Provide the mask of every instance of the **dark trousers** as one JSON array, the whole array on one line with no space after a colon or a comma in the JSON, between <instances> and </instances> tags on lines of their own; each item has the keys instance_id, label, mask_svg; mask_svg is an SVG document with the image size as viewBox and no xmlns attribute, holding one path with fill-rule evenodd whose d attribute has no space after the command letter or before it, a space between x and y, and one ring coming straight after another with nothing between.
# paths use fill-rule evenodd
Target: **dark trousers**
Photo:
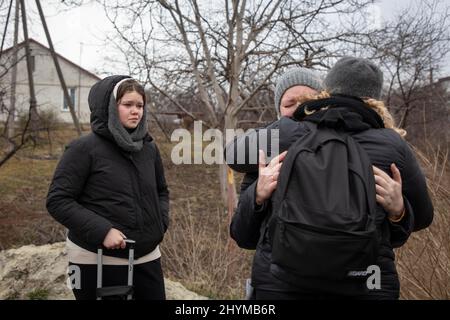
<instances>
[{"instance_id":1,"label":"dark trousers","mask_svg":"<svg viewBox=\"0 0 450 320\"><path fill-rule=\"evenodd\" d=\"M163 276L160 259L149 262L135 265L134 268L133 285L134 289L133 299L138 300L165 300L165 289ZM97 272L97 265L86 265L69 263L69 266L75 266L79 267L80 275L79 289L73 288L72 290L77 300L96 300ZM128 266L103 265L103 287L110 286L114 286L127 285L128 270ZM74 277L72 272L69 276Z\"/></svg>"}]
</instances>

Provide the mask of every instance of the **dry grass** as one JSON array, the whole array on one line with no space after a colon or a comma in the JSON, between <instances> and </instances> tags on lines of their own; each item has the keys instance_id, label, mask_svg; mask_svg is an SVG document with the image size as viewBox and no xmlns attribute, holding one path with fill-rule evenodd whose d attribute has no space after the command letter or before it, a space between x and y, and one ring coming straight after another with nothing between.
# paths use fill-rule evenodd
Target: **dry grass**
<instances>
[{"instance_id":1,"label":"dry grass","mask_svg":"<svg viewBox=\"0 0 450 320\"><path fill-rule=\"evenodd\" d=\"M176 165L165 163L166 175L170 191L170 208L171 224L161 247L165 273L170 278L181 282L191 290L212 298L229 299L239 299L244 297L244 288L245 278L250 277L250 270L252 253L239 249L229 237L229 223L226 210L221 201L219 179L219 166L197 165ZM160 144L163 153L171 154L168 149L169 145Z\"/></svg>"},{"instance_id":2,"label":"dry grass","mask_svg":"<svg viewBox=\"0 0 450 320\"><path fill-rule=\"evenodd\" d=\"M50 133L51 145L49 141L49 136L43 132L39 132L36 146L31 143L26 145L11 159L0 168L0 250L30 244L40 245L65 240L65 230L48 215L45 206L45 199L52 176L57 163L58 156L62 153L66 144L76 136L74 130L69 130L61 126L58 130L54 130ZM2 146L0 156L6 151L4 141Z\"/></svg>"},{"instance_id":3,"label":"dry grass","mask_svg":"<svg viewBox=\"0 0 450 320\"><path fill-rule=\"evenodd\" d=\"M31 150L25 150L0 168L0 250L5 248L16 247L32 243L39 245L63 240L65 232L63 228L53 221L53 220L48 214L45 207L45 199L50 181L56 164L56 160L36 160L32 158Z\"/></svg>"},{"instance_id":4,"label":"dry grass","mask_svg":"<svg viewBox=\"0 0 450 320\"><path fill-rule=\"evenodd\" d=\"M187 207L172 211L173 224L164 241L163 246L164 265L170 278L184 282L188 288L210 298L231 299L242 299L244 295L244 278L249 276L250 261L251 257L248 252L239 249L228 240L228 225L226 215L218 209L214 212L210 212L210 216L205 217L200 214L194 214L188 201Z\"/></svg>"},{"instance_id":5,"label":"dry grass","mask_svg":"<svg viewBox=\"0 0 450 320\"><path fill-rule=\"evenodd\" d=\"M443 151L439 149L428 148L426 155L418 150L416 152L426 174L430 195L433 199L434 211L435 216L432 224L429 228L413 234L405 245L397 251L397 263L402 286L401 293L402 299L450 299L450 196L449 183L450 175L448 157L448 148Z\"/></svg>"}]
</instances>

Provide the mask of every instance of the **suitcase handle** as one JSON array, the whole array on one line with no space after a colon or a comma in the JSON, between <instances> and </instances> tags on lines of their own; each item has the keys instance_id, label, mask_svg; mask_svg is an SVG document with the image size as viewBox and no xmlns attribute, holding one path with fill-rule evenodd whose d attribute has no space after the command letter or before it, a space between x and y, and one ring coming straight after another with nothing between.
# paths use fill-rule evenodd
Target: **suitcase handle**
<instances>
[{"instance_id":1,"label":"suitcase handle","mask_svg":"<svg viewBox=\"0 0 450 320\"><path fill-rule=\"evenodd\" d=\"M125 238L123 239L129 249L133 248L134 250L134 247L136 243L137 242L131 239ZM97 250L103 249L104 248L103 244L100 244L97 248Z\"/></svg>"},{"instance_id":2,"label":"suitcase handle","mask_svg":"<svg viewBox=\"0 0 450 320\"><path fill-rule=\"evenodd\" d=\"M134 248L136 241L129 239L124 239L125 243L127 243L129 247L129 249L134 249Z\"/></svg>"},{"instance_id":3,"label":"suitcase handle","mask_svg":"<svg viewBox=\"0 0 450 320\"><path fill-rule=\"evenodd\" d=\"M128 287L132 288L133 284L134 259L134 249L136 241L129 239L123 239L126 243L129 250L128 269L128 284L127 282ZM99 246L97 253L97 289L102 289L102 279L103 257L103 248ZM127 300L131 300L132 295L131 293L127 295ZM101 296L98 294L97 300L101 300ZM99 290L96 291L99 292Z\"/></svg>"}]
</instances>

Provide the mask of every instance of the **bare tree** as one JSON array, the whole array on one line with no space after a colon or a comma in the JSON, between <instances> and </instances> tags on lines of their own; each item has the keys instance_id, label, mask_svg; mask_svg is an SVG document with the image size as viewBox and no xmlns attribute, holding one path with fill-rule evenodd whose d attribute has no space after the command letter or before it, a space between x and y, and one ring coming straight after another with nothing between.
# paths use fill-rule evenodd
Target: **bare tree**
<instances>
[{"instance_id":1,"label":"bare tree","mask_svg":"<svg viewBox=\"0 0 450 320\"><path fill-rule=\"evenodd\" d=\"M447 61L450 50L450 8L446 2L435 0L429 1L417 1L412 5L395 16L382 30L368 35L368 41L363 48L367 55L367 50L374 50L370 54L381 63L385 71L385 80L388 85L386 97L389 105L396 104L393 110L399 119L399 126L404 127L408 126L408 119L412 112L422 109L423 104L427 102L433 94L431 85L435 82L435 75ZM424 90L425 86L429 90Z\"/></svg>"},{"instance_id":2,"label":"bare tree","mask_svg":"<svg viewBox=\"0 0 450 320\"><path fill-rule=\"evenodd\" d=\"M24 0L10 0L0 2L0 21L4 21L4 31L2 35L0 50L0 99L1 113L7 117L1 138L2 142L8 145L6 152L0 156L0 166L4 164L18 151L31 140L35 143L39 132L49 126L38 122L44 120L46 116L40 117L37 110L37 103L32 69L31 52L28 35L28 23L27 12ZM28 120L22 130L17 136L14 132L15 122L16 80L17 66L22 58L26 61L26 65L29 93L29 99ZM55 52L42 8L39 0L35 0L39 12L40 20L45 32L49 44L50 50L65 98L69 107L75 127L81 136L81 129L65 83L63 75ZM3 55L3 47L6 37L11 14L15 2L14 45L11 51L10 49L7 55ZM19 16L21 16L24 40L23 45L18 46L18 42ZM10 102L9 107L6 107L4 100L8 91L9 91ZM25 51L23 57L19 58L19 52ZM19 142L17 142L18 137L21 137ZM3 17L6 10L6 18Z\"/></svg>"},{"instance_id":3,"label":"bare tree","mask_svg":"<svg viewBox=\"0 0 450 320\"><path fill-rule=\"evenodd\" d=\"M16 71L18 62L26 56L18 57L17 43L19 16L18 1L15 1L14 38L14 44L13 53L8 56L3 55L3 51L8 32L8 26L11 19L14 1L0 1L0 20L2 20L4 26L4 30L1 41L0 52L0 114L5 115L6 121L2 132L0 136L0 143L5 145L6 152L2 153L0 159L0 166L4 164L8 160L31 139L31 136L26 134L29 126L30 120L27 121L21 133L16 137L14 132L15 120L15 106L16 96L15 91ZM8 97L10 100L9 106L6 106L5 101Z\"/></svg>"},{"instance_id":4,"label":"bare tree","mask_svg":"<svg viewBox=\"0 0 450 320\"><path fill-rule=\"evenodd\" d=\"M183 90L194 88L203 105L205 126L222 129L235 128L243 110L248 111L249 103L261 89L266 88L278 71L290 65L302 65L324 69L327 65L327 59L334 56L339 43L353 36L344 28L339 28L337 17L357 13L373 1L349 1L327 0L318 1L266 0L201 1L197 0L180 1L175 0L101 2L116 32L109 40L122 52L130 72L168 97L174 89ZM228 189L235 204L235 190L226 166L221 166L222 187L228 179ZM177 102L178 109L189 114L187 107ZM194 119L198 118L194 115L190 115Z\"/></svg>"}]
</instances>

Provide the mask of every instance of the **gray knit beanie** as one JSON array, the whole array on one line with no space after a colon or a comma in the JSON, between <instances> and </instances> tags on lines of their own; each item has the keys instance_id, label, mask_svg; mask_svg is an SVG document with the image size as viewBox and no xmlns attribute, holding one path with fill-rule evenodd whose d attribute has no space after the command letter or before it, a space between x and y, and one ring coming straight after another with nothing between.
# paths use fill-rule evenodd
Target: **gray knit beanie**
<instances>
[{"instance_id":1,"label":"gray knit beanie","mask_svg":"<svg viewBox=\"0 0 450 320\"><path fill-rule=\"evenodd\" d=\"M350 57L344 57L337 62L329 71L324 81L325 89L332 94L342 94L354 96L362 98L367 97L376 99L380 99L381 95L383 80L383 73L376 65L367 59Z\"/></svg>"},{"instance_id":2,"label":"gray knit beanie","mask_svg":"<svg viewBox=\"0 0 450 320\"><path fill-rule=\"evenodd\" d=\"M322 81L319 75L313 70L301 67L300 67L289 70L280 76L276 85L275 92L275 108L279 119L280 116L280 103L283 95L286 91L292 87L297 86L306 86L318 91L322 90Z\"/></svg>"}]
</instances>

